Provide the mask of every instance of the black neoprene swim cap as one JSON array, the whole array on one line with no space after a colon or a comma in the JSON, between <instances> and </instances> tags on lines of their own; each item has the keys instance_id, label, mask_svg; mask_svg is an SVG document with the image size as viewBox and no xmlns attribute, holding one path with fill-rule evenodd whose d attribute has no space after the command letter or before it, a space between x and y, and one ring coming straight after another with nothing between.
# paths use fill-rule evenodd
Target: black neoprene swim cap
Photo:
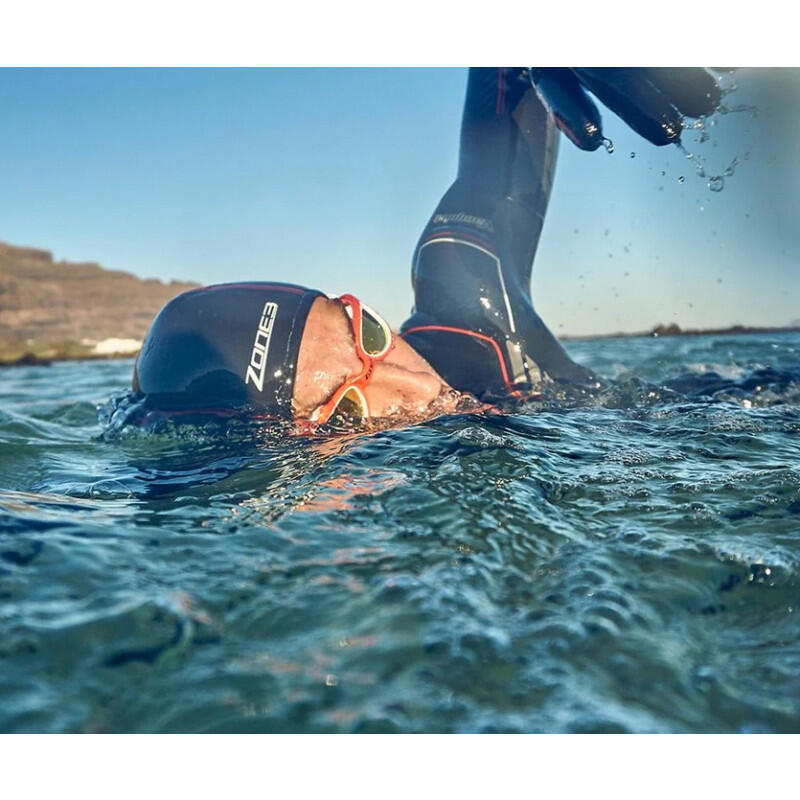
<instances>
[{"instance_id":1,"label":"black neoprene swim cap","mask_svg":"<svg viewBox=\"0 0 800 800\"><path fill-rule=\"evenodd\" d=\"M321 292L290 284L255 282L216 285L186 292L167 303L152 323L136 363L133 379L133 392L145 396L151 408L167 411L223 411L239 409L285 418L292 417L291 403L300 345L308 313L315 298L324 296Z\"/></svg>"}]
</instances>

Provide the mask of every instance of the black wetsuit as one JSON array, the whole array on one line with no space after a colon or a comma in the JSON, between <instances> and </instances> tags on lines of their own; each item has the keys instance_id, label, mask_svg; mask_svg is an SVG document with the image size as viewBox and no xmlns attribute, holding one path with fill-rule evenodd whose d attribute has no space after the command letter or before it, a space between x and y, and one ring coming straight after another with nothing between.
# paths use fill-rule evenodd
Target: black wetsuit
<instances>
[{"instance_id":1,"label":"black wetsuit","mask_svg":"<svg viewBox=\"0 0 800 800\"><path fill-rule=\"evenodd\" d=\"M558 132L523 68L472 68L469 73L461 133L458 176L438 204L417 245L411 270L415 299L413 314L402 326L402 335L453 387L481 396L535 389L544 373L554 380L585 384L596 380L591 372L572 361L535 311L530 294L531 271L550 194L558 146Z\"/></svg>"}]
</instances>

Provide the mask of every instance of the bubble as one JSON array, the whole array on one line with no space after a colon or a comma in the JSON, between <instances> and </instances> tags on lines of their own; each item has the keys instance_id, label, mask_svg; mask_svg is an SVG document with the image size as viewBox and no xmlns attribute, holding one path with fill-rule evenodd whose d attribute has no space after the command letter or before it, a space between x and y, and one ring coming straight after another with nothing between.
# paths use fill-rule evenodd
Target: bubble
<instances>
[{"instance_id":1,"label":"bubble","mask_svg":"<svg viewBox=\"0 0 800 800\"><path fill-rule=\"evenodd\" d=\"M708 187L711 191L715 192L719 192L723 190L724 186L724 176L712 176L708 181Z\"/></svg>"}]
</instances>

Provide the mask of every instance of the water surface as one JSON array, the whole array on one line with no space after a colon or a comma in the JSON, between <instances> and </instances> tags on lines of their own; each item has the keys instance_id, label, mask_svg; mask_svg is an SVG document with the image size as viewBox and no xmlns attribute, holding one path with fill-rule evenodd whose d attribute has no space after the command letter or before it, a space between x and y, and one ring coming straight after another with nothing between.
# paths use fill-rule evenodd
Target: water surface
<instances>
[{"instance_id":1,"label":"water surface","mask_svg":"<svg viewBox=\"0 0 800 800\"><path fill-rule=\"evenodd\" d=\"M364 437L278 442L266 432L193 429L150 434L108 424L111 398L129 383L131 361L87 362L3 370L0 385L0 731L252 732L397 731L662 731L800 731L800 334L577 341L569 347L574 356L614 382L599 398L535 403L506 416L459 416Z\"/></svg>"}]
</instances>

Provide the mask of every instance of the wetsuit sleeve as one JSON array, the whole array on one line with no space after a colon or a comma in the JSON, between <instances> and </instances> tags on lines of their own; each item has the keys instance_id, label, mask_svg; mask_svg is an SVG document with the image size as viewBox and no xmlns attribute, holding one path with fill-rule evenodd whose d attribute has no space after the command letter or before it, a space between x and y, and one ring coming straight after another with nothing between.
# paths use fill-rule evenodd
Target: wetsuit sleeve
<instances>
[{"instance_id":1,"label":"wetsuit sleeve","mask_svg":"<svg viewBox=\"0 0 800 800\"><path fill-rule=\"evenodd\" d=\"M415 251L412 270L415 304L413 314L401 328L404 336L454 387L481 395L499 391L512 392L534 388L544 373L554 379L583 383L594 379L589 371L572 361L536 312L530 295L531 271L551 190L558 145L556 128L532 85L527 71L521 68L470 69L462 124L458 174L426 225Z\"/></svg>"}]
</instances>

